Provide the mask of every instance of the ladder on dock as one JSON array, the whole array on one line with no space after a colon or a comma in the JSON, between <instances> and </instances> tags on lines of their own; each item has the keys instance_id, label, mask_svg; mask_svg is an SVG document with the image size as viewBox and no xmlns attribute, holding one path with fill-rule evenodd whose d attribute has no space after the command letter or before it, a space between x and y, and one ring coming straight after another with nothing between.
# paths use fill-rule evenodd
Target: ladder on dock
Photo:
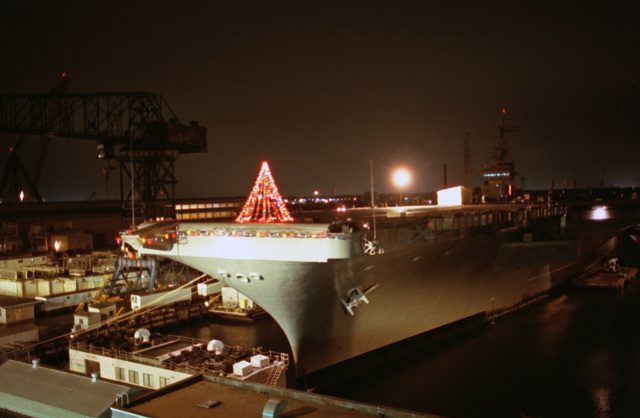
<instances>
[{"instance_id":1,"label":"ladder on dock","mask_svg":"<svg viewBox=\"0 0 640 418\"><path fill-rule=\"evenodd\" d=\"M277 386L277 384L282 373L286 368L288 364L288 361L289 357L287 353L282 353L281 356L281 360L277 367L271 380L269 383L270 386Z\"/></svg>"}]
</instances>

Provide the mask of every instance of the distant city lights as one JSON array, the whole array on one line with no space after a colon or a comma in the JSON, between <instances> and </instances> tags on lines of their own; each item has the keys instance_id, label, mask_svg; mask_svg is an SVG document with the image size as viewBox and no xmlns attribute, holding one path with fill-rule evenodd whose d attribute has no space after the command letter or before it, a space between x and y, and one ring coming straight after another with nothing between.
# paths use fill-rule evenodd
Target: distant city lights
<instances>
[{"instance_id":1,"label":"distant city lights","mask_svg":"<svg viewBox=\"0 0 640 418\"><path fill-rule=\"evenodd\" d=\"M358 197L337 197L321 198L317 197L313 198L306 198L302 197L300 198L294 199L289 202L293 205L297 204L316 203L326 203L326 204L334 202L353 201L355 202L358 201ZM285 202L289 203L288 201Z\"/></svg>"},{"instance_id":2,"label":"distant city lights","mask_svg":"<svg viewBox=\"0 0 640 418\"><path fill-rule=\"evenodd\" d=\"M486 177L507 177L509 176L509 172L501 172L499 173L484 173L483 176Z\"/></svg>"}]
</instances>

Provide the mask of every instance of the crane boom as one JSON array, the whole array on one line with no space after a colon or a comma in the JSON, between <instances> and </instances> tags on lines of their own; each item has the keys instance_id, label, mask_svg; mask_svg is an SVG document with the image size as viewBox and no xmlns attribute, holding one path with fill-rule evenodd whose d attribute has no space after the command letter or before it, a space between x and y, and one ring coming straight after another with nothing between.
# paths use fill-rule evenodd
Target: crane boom
<instances>
[{"instance_id":1,"label":"crane boom","mask_svg":"<svg viewBox=\"0 0 640 418\"><path fill-rule=\"evenodd\" d=\"M161 95L141 92L121 93L61 94L26 95L0 95L0 132L33 135L45 135L101 141L112 144L128 144L133 140L134 144L142 148L174 150L180 154L201 153L206 152L206 129L193 122L188 125L182 125L170 109ZM163 105L168 109L169 117L165 119Z\"/></svg>"},{"instance_id":2,"label":"crane boom","mask_svg":"<svg viewBox=\"0 0 640 418\"><path fill-rule=\"evenodd\" d=\"M178 155L205 153L207 149L207 131L194 120L185 125L181 123L161 95L143 92L66 94L63 88L55 88L47 94L33 95L0 95L0 132L28 135L41 135L45 142L41 142L40 152L36 159L36 167L41 169L49 138L62 137L97 141L97 158L104 161L103 171L107 177L114 161L119 161L121 177L121 197L125 216L129 209L138 211L143 219L161 216L172 216L175 210L173 188L177 182L174 172L174 162ZM131 179L129 192L125 193L125 183L122 178L125 174ZM168 200L171 204L165 204L159 200ZM0 185L4 189L4 179ZM24 142L24 136L18 142Z\"/></svg>"}]
</instances>

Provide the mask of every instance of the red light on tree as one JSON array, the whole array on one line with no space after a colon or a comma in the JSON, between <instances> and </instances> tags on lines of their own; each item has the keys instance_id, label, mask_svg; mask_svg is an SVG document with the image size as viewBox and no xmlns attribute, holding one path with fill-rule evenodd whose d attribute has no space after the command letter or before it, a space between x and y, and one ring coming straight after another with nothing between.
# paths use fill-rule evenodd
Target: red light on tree
<instances>
[{"instance_id":1,"label":"red light on tree","mask_svg":"<svg viewBox=\"0 0 640 418\"><path fill-rule=\"evenodd\" d=\"M238 216L235 221L240 223L253 222L269 223L272 222L289 222L293 221L284 203L271 174L266 160L262 165L261 169L254 186L241 212Z\"/></svg>"}]
</instances>

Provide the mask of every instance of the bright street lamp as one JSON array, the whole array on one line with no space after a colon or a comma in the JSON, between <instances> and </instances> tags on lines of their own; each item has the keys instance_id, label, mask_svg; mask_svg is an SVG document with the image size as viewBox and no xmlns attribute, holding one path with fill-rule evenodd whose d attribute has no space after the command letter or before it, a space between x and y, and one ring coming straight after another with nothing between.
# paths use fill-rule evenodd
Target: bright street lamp
<instances>
[{"instance_id":1,"label":"bright street lamp","mask_svg":"<svg viewBox=\"0 0 640 418\"><path fill-rule=\"evenodd\" d=\"M393 176L393 180L395 184L399 187L403 187L407 185L410 181L411 180L411 176L409 172L405 169L399 169L394 172Z\"/></svg>"},{"instance_id":2,"label":"bright street lamp","mask_svg":"<svg viewBox=\"0 0 640 418\"><path fill-rule=\"evenodd\" d=\"M393 181L396 186L400 189L400 201L402 201L402 188L409 184L411 180L411 175L408 170L403 168L396 170L393 174Z\"/></svg>"}]
</instances>

